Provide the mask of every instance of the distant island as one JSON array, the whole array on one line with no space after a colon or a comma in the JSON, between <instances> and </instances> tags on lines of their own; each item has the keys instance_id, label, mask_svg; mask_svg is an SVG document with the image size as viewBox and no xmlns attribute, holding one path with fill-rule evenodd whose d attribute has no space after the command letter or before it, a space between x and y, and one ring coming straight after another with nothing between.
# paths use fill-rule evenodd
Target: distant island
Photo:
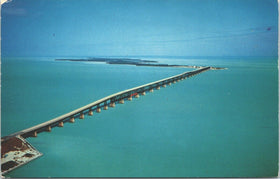
<instances>
[{"instance_id":1,"label":"distant island","mask_svg":"<svg viewBox=\"0 0 280 179\"><path fill-rule=\"evenodd\" d=\"M170 67L189 68L203 68L206 66L197 66L185 65L181 65L171 64L173 65L167 64L162 64L157 62L159 61L147 60L138 59L128 58L98 58L92 57L94 58L82 59L55 59L55 61L64 61L83 62L104 62L107 64L130 65L141 66L160 67ZM211 67L211 69L225 69L227 68L217 67Z\"/></svg>"}]
</instances>

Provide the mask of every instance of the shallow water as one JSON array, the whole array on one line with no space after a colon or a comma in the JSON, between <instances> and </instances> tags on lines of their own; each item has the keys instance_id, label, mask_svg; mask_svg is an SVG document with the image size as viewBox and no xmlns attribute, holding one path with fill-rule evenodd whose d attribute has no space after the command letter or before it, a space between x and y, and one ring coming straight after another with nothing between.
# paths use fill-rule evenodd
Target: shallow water
<instances>
[{"instance_id":1,"label":"shallow water","mask_svg":"<svg viewBox=\"0 0 280 179\"><path fill-rule=\"evenodd\" d=\"M12 177L197 177L261 177L277 175L278 151L278 92L277 59L262 58L246 59L209 59L156 58L164 63L195 65L212 65L228 67L228 70L208 71L155 92L102 112L91 117L86 116L84 120L76 120L74 124L67 123L63 128L54 128L51 133L40 133L37 138L28 138L28 142L45 155L5 175ZM181 68L141 67L122 65L107 65L102 63L56 62L51 58L2 58L2 95L1 134L4 136L46 121L116 92L181 73L193 69Z\"/></svg>"}]
</instances>

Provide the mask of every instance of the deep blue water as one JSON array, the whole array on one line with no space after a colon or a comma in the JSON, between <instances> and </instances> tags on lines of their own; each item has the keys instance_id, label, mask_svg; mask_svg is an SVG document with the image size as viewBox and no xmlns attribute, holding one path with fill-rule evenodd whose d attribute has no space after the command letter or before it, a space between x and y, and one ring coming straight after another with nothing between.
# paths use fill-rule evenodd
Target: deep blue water
<instances>
[{"instance_id":1,"label":"deep blue water","mask_svg":"<svg viewBox=\"0 0 280 179\"><path fill-rule=\"evenodd\" d=\"M207 65L227 67L228 70L208 71L155 92L102 112L91 117L86 116L85 120L76 120L74 124L66 123L63 128L54 128L51 133L40 133L37 138L27 138L32 145L45 155L5 175L12 177L198 177L261 177L277 175L278 167L278 81L277 58L256 57L249 59L245 58L223 59L203 59L152 58L164 63L194 65ZM193 69L179 68L141 67L122 65L108 65L101 63L63 62L57 62L50 58L2 58L1 121L1 135L4 136L49 120L113 93L184 72Z\"/></svg>"}]
</instances>

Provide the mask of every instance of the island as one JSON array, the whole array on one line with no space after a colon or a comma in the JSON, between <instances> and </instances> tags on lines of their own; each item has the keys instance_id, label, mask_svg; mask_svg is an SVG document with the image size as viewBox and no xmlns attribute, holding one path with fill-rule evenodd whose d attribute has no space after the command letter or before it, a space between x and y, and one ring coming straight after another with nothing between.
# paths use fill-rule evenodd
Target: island
<instances>
[{"instance_id":1,"label":"island","mask_svg":"<svg viewBox=\"0 0 280 179\"><path fill-rule=\"evenodd\" d=\"M90 57L92 58L78 59L55 59L55 61L64 61L83 62L105 62L103 63L114 65L112 64L125 65L146 66L151 67L168 67L187 68L203 68L207 66L182 65L170 64L166 64L158 63L158 61L150 60L146 60L131 58L113 58L95 57ZM216 70L226 69L227 68L217 67L211 67L211 69Z\"/></svg>"}]
</instances>

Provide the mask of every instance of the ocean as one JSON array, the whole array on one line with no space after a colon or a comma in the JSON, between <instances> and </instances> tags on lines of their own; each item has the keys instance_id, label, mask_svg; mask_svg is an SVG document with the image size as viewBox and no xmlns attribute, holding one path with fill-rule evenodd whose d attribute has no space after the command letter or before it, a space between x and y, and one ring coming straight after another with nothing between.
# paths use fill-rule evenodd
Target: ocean
<instances>
[{"instance_id":1,"label":"ocean","mask_svg":"<svg viewBox=\"0 0 280 179\"><path fill-rule=\"evenodd\" d=\"M157 60L163 63L189 65L203 65L229 68L225 70L211 70L148 94L125 104L120 104L115 107L92 116L85 116L84 120L76 119L75 123L66 123L63 128L55 128L50 132L39 133L37 138L27 138L29 142L43 154L43 156L7 174L6 177L263 177L276 176L278 172L278 77L277 58L269 57L204 58L194 59L179 57L137 57L142 59ZM1 92L1 135L4 136L38 124L59 116L111 94L120 91L182 73L194 69L186 68L140 67L125 65L111 65L100 63L54 61L55 57L40 57L20 58L2 57Z\"/></svg>"}]
</instances>

